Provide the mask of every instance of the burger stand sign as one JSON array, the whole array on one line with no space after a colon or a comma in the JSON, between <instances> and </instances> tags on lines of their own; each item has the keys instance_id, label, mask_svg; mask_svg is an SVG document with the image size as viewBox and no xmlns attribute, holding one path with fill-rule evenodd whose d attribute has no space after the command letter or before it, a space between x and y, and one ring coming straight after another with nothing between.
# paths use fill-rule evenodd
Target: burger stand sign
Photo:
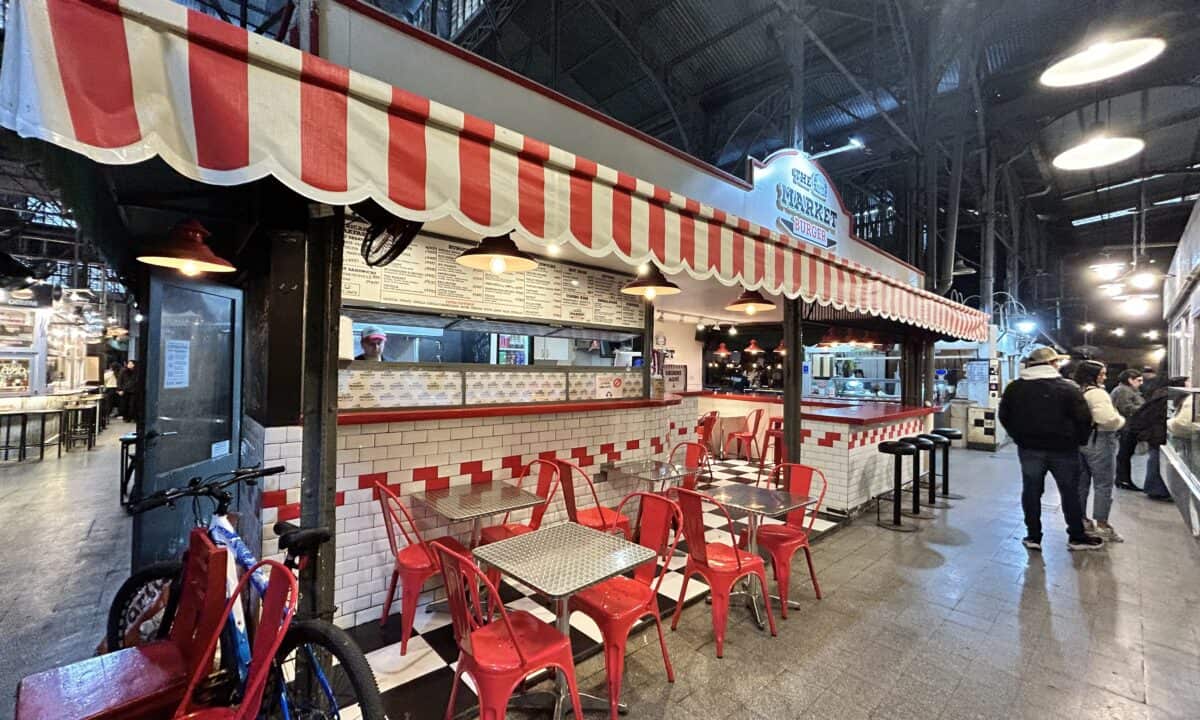
<instances>
[{"instance_id":1,"label":"burger stand sign","mask_svg":"<svg viewBox=\"0 0 1200 720\"><path fill-rule=\"evenodd\" d=\"M920 284L921 278L915 269L857 239L853 234L853 220L843 204L839 193L824 170L806 154L794 149L784 149L774 153L761 162L752 158L751 169L752 190L746 195L744 216L760 225L777 230L794 245L807 244L862 264L910 284Z\"/></svg>"}]
</instances>

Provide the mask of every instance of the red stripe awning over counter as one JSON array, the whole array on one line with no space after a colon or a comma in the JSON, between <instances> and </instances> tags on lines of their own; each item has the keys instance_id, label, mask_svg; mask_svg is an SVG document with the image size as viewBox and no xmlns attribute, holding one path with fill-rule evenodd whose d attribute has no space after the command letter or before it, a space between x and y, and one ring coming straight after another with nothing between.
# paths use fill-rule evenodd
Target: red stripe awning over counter
<instances>
[{"instance_id":1,"label":"red stripe awning over counter","mask_svg":"<svg viewBox=\"0 0 1200 720\"><path fill-rule=\"evenodd\" d=\"M370 197L399 216L423 222L449 216L482 237L512 231L541 244L567 242L593 257L615 254L633 265L651 259L669 274L676 272L881 316L963 339L986 340L989 324L986 315L815 247L794 244L775 232L663 188L165 0L14 0L9 6L0 83L0 123L22 135L51 142L106 164L129 164L160 156L177 171L200 182L222 185L246 183L270 174L310 199L343 206Z\"/></svg>"}]
</instances>

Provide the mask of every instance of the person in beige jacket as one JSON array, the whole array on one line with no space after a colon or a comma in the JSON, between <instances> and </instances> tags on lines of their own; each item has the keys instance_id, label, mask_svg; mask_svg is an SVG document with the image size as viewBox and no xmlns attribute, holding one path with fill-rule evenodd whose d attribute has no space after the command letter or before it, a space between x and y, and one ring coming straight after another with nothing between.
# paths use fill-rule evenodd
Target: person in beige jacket
<instances>
[{"instance_id":1,"label":"person in beige jacket","mask_svg":"<svg viewBox=\"0 0 1200 720\"><path fill-rule=\"evenodd\" d=\"M1109 542L1123 542L1123 538L1109 524L1115 476L1115 457L1118 441L1118 433L1125 424L1125 418L1118 412L1104 386L1106 378L1106 366L1098 361L1084 360L1076 367L1073 380L1080 386L1092 417L1093 430L1087 443L1080 447L1081 467L1078 487L1086 531ZM1093 515L1088 519L1088 495L1094 486Z\"/></svg>"}]
</instances>

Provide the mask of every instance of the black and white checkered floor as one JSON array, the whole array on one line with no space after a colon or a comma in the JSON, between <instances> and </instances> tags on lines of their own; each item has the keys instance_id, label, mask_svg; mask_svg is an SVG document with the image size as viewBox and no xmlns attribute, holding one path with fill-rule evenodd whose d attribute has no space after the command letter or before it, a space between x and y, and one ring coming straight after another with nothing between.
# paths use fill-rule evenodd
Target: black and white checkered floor
<instances>
[{"instance_id":1,"label":"black and white checkered floor","mask_svg":"<svg viewBox=\"0 0 1200 720\"><path fill-rule=\"evenodd\" d=\"M406 655L400 656L400 622L398 616L392 618L385 629L374 621L354 628L349 632L361 646L375 674L389 717L413 720L441 720L449 694L458 653L448 613L427 613L422 609L418 613ZM507 607L528 611L550 623L554 623L555 617L550 604L507 580L502 584L501 595ZM738 460L714 462L714 484L702 483L697 487L702 491L736 483L753 484L757 476L757 465ZM571 619L571 639L576 658L586 657L601 650L601 636L595 624L583 614L575 613ZM665 577L659 591L660 613L667 623L675 607L682 582L682 572L686 559L680 555L670 562L671 572ZM705 515L708 540L730 542L724 517L717 511ZM689 581L686 604L707 594L707 587L697 577ZM465 710L476 703L475 696L469 685L463 685L458 695L459 710ZM822 516L814 524L815 540L836 525L837 518ZM730 508L729 512L734 522L734 531L739 534L746 528L745 513ZM767 519L768 523L783 521Z\"/></svg>"}]
</instances>

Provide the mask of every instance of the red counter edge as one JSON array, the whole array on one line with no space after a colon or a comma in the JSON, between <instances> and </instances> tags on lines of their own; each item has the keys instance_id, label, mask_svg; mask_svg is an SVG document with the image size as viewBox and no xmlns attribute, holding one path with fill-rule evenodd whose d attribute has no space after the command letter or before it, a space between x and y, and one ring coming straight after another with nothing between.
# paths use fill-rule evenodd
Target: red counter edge
<instances>
[{"instance_id":1,"label":"red counter edge","mask_svg":"<svg viewBox=\"0 0 1200 720\"><path fill-rule=\"evenodd\" d=\"M860 401L871 405L859 405L851 406L807 400L802 404L818 409L802 410L801 415L802 419L859 425L886 423L934 414L937 410L927 407L901 406L888 403ZM708 391L687 391L679 394L690 397L700 397L766 404L783 405L782 397L717 393ZM894 405L895 411L884 406Z\"/></svg>"},{"instance_id":2,"label":"red counter edge","mask_svg":"<svg viewBox=\"0 0 1200 720\"><path fill-rule=\"evenodd\" d=\"M454 419L587 412L646 408L678 405L683 399L676 395L669 395L661 399L645 399L611 400L534 404L519 404L464 407L420 408L396 410L351 410L338 412L338 425L347 425L418 421L440 419Z\"/></svg>"}]
</instances>

